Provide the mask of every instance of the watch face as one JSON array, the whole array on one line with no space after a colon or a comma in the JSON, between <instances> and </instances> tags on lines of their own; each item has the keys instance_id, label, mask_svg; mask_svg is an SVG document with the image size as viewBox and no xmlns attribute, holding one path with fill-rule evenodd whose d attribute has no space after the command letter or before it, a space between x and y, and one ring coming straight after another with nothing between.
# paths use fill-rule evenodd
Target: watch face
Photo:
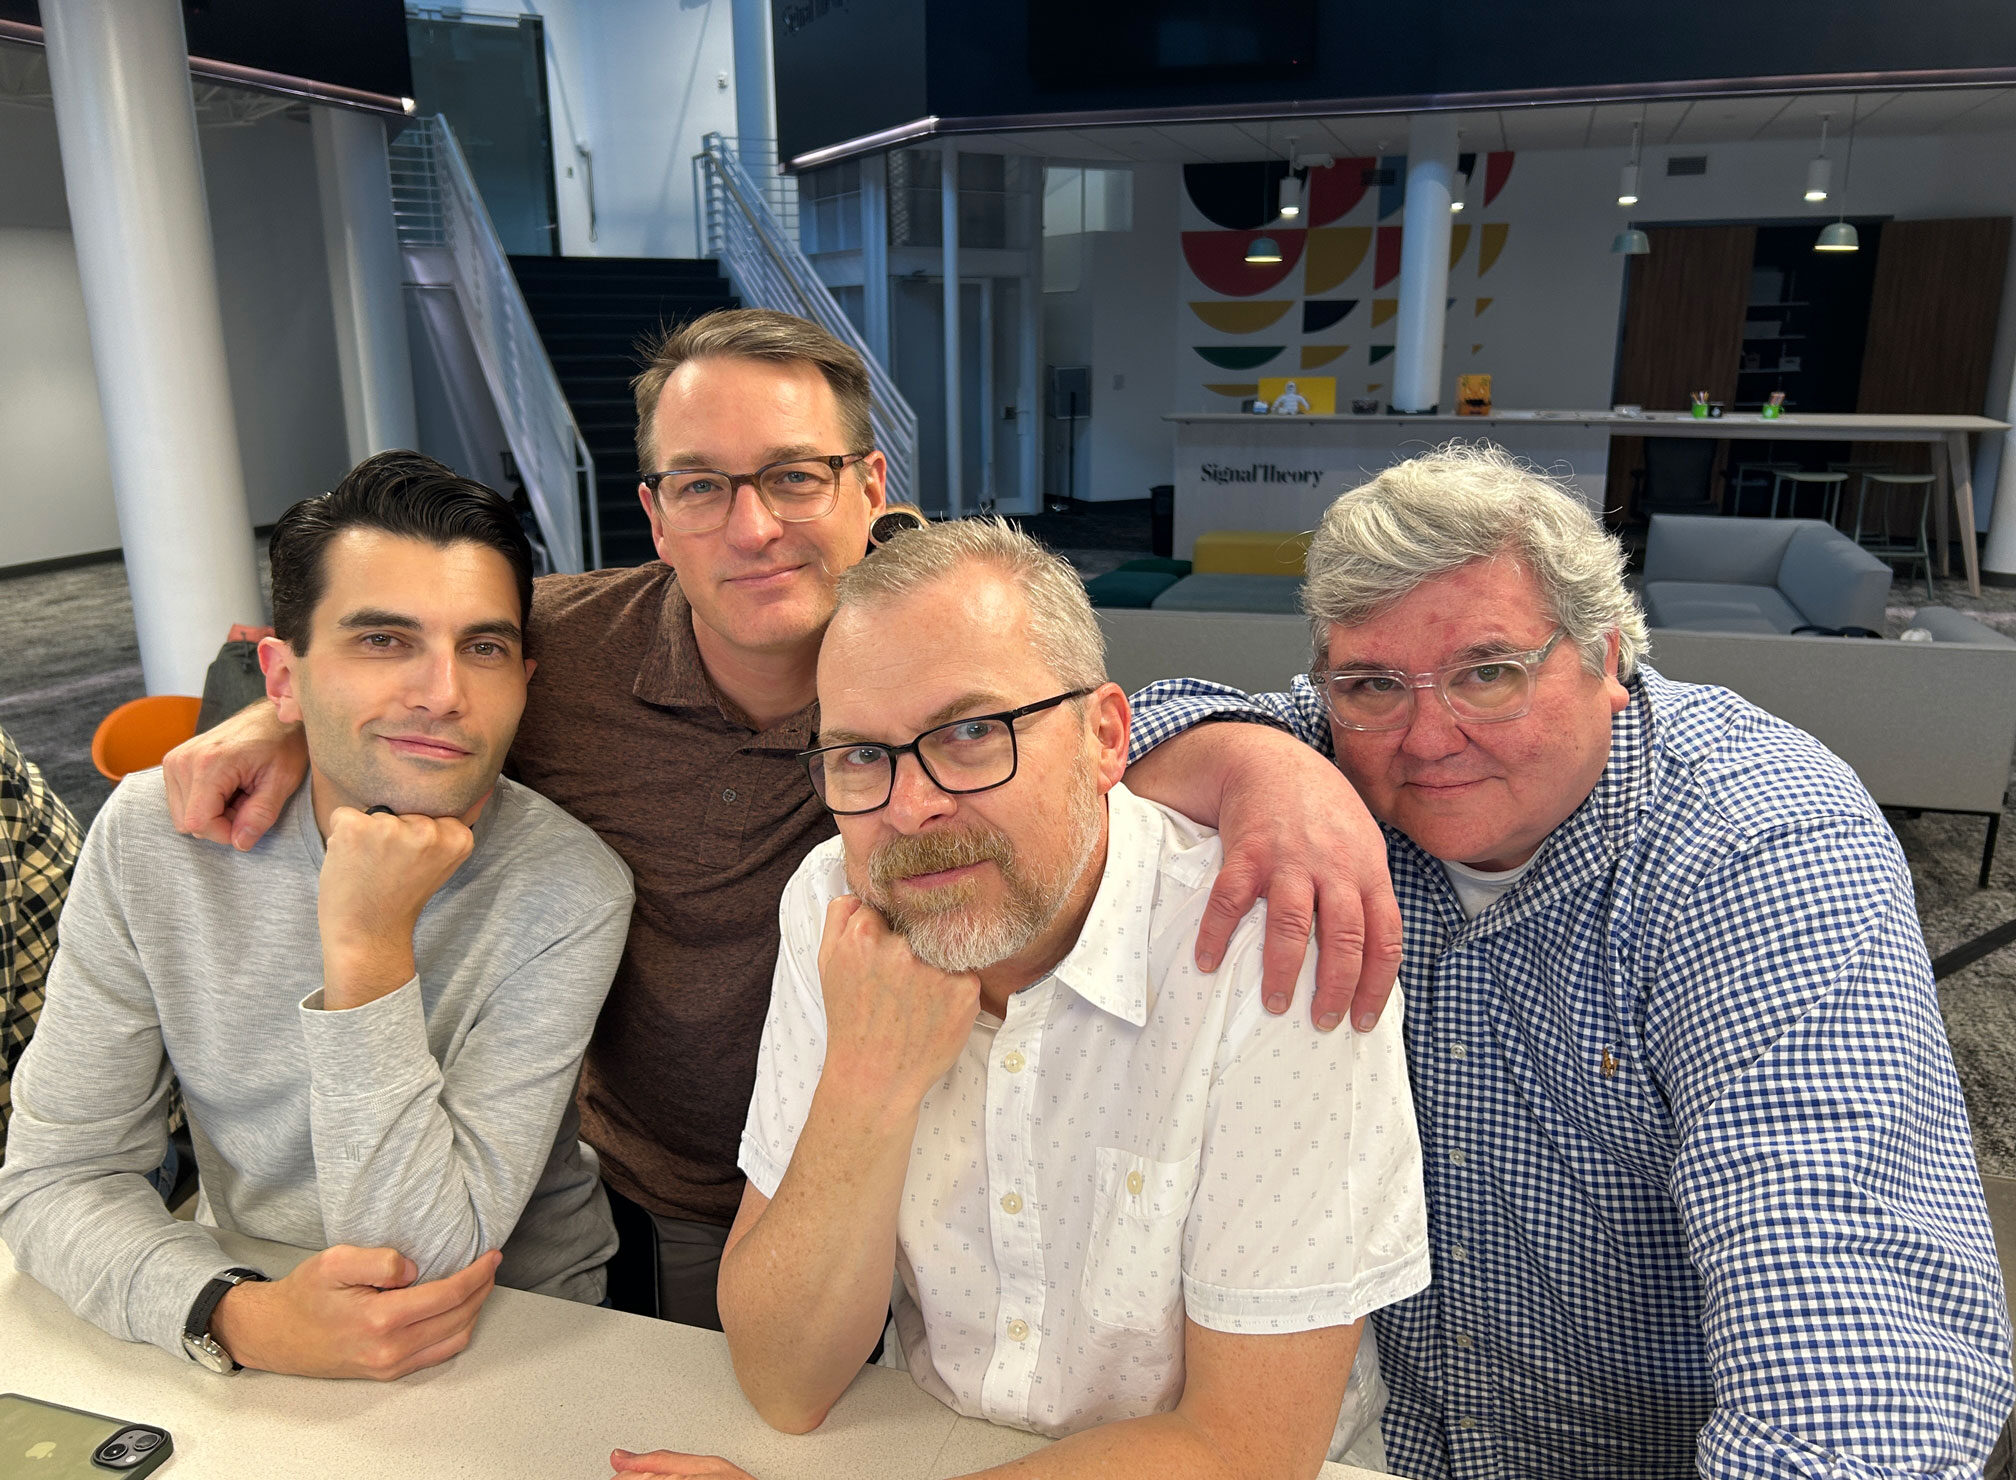
<instances>
[{"instance_id":1,"label":"watch face","mask_svg":"<svg viewBox=\"0 0 2016 1480\"><path fill-rule=\"evenodd\" d=\"M218 1343L208 1335L192 1336L185 1333L182 1340L185 1351L196 1361L214 1373L229 1374L233 1369L233 1361Z\"/></svg>"}]
</instances>

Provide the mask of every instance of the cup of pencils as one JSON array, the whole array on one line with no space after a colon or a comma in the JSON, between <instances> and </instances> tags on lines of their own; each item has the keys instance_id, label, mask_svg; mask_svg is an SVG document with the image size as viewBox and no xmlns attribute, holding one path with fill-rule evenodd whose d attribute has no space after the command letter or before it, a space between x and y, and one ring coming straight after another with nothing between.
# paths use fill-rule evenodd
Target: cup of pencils
<instances>
[{"instance_id":1,"label":"cup of pencils","mask_svg":"<svg viewBox=\"0 0 2016 1480\"><path fill-rule=\"evenodd\" d=\"M1782 390L1772 392L1767 400L1761 408L1760 414L1763 419L1779 419L1783 413L1785 394Z\"/></svg>"},{"instance_id":2,"label":"cup of pencils","mask_svg":"<svg viewBox=\"0 0 2016 1480\"><path fill-rule=\"evenodd\" d=\"M1692 416L1698 419L1706 419L1709 415L1709 393L1704 390L1698 390L1691 393L1692 403L1690 408Z\"/></svg>"}]
</instances>

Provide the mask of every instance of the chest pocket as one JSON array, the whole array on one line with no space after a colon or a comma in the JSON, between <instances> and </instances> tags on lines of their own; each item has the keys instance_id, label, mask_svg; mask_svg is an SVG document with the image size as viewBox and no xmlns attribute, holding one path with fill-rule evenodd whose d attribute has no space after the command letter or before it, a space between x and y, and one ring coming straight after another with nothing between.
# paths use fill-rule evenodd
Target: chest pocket
<instances>
[{"instance_id":1,"label":"chest pocket","mask_svg":"<svg viewBox=\"0 0 2016 1480\"><path fill-rule=\"evenodd\" d=\"M1198 1187L1198 1161L1162 1162L1106 1146L1096 1149L1094 1208L1082 1287L1088 1318L1095 1323L1141 1332L1161 1333L1176 1320L1182 1311L1181 1260L1184 1227Z\"/></svg>"}]
</instances>

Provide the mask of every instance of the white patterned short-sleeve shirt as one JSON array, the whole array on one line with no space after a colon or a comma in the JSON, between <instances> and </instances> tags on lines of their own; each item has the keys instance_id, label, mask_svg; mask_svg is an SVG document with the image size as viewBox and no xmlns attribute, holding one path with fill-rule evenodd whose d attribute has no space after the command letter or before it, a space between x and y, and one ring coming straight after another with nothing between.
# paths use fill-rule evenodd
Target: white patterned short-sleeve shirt
<instances>
[{"instance_id":1,"label":"white patterned short-sleeve shirt","mask_svg":"<svg viewBox=\"0 0 2016 1480\"><path fill-rule=\"evenodd\" d=\"M1079 941L1050 976L1010 998L1004 1020L981 1016L957 1065L924 1098L900 1211L895 1317L904 1361L918 1383L960 1413L1053 1436L1174 1407L1183 1390L1183 1317L1228 1334L1292 1333L1349 1323L1423 1289L1430 1276L1422 1172L1396 996L1373 1033L1315 1033L1303 1012L1271 1018L1260 1005L1263 908L1243 920L1217 973L1197 971L1193 945L1221 858L1217 834L1116 786L1110 794L1107 866ZM825 1025L817 957L828 902L848 890L837 838L811 852L786 889L781 908L782 941L740 1162L757 1191L774 1197L804 1125L824 1061ZM1375 1461L1383 1394L1367 1328L1330 1455ZM1314 955L1304 965L1297 1001L1307 1003Z\"/></svg>"}]
</instances>

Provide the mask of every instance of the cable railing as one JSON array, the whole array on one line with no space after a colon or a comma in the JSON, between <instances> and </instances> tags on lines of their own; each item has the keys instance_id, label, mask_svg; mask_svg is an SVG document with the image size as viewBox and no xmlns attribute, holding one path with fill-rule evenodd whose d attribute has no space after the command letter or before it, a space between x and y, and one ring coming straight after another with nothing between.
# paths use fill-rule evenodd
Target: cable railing
<instances>
[{"instance_id":1,"label":"cable railing","mask_svg":"<svg viewBox=\"0 0 2016 1480\"><path fill-rule=\"evenodd\" d=\"M571 572L601 568L602 554L594 465L460 148L444 116L415 120L390 147L394 212L401 246L445 252L455 293L499 421L543 533L553 569Z\"/></svg>"},{"instance_id":2,"label":"cable railing","mask_svg":"<svg viewBox=\"0 0 2016 1480\"><path fill-rule=\"evenodd\" d=\"M792 313L814 321L859 352L867 366L872 388L871 420L876 443L889 463L888 496L893 502L921 503L917 481L917 420L914 412L798 246L796 234L781 221L769 197L783 195L782 182L767 190L752 177L722 134L707 134L694 161L695 192L703 234L702 251L722 263L744 304Z\"/></svg>"}]
</instances>

